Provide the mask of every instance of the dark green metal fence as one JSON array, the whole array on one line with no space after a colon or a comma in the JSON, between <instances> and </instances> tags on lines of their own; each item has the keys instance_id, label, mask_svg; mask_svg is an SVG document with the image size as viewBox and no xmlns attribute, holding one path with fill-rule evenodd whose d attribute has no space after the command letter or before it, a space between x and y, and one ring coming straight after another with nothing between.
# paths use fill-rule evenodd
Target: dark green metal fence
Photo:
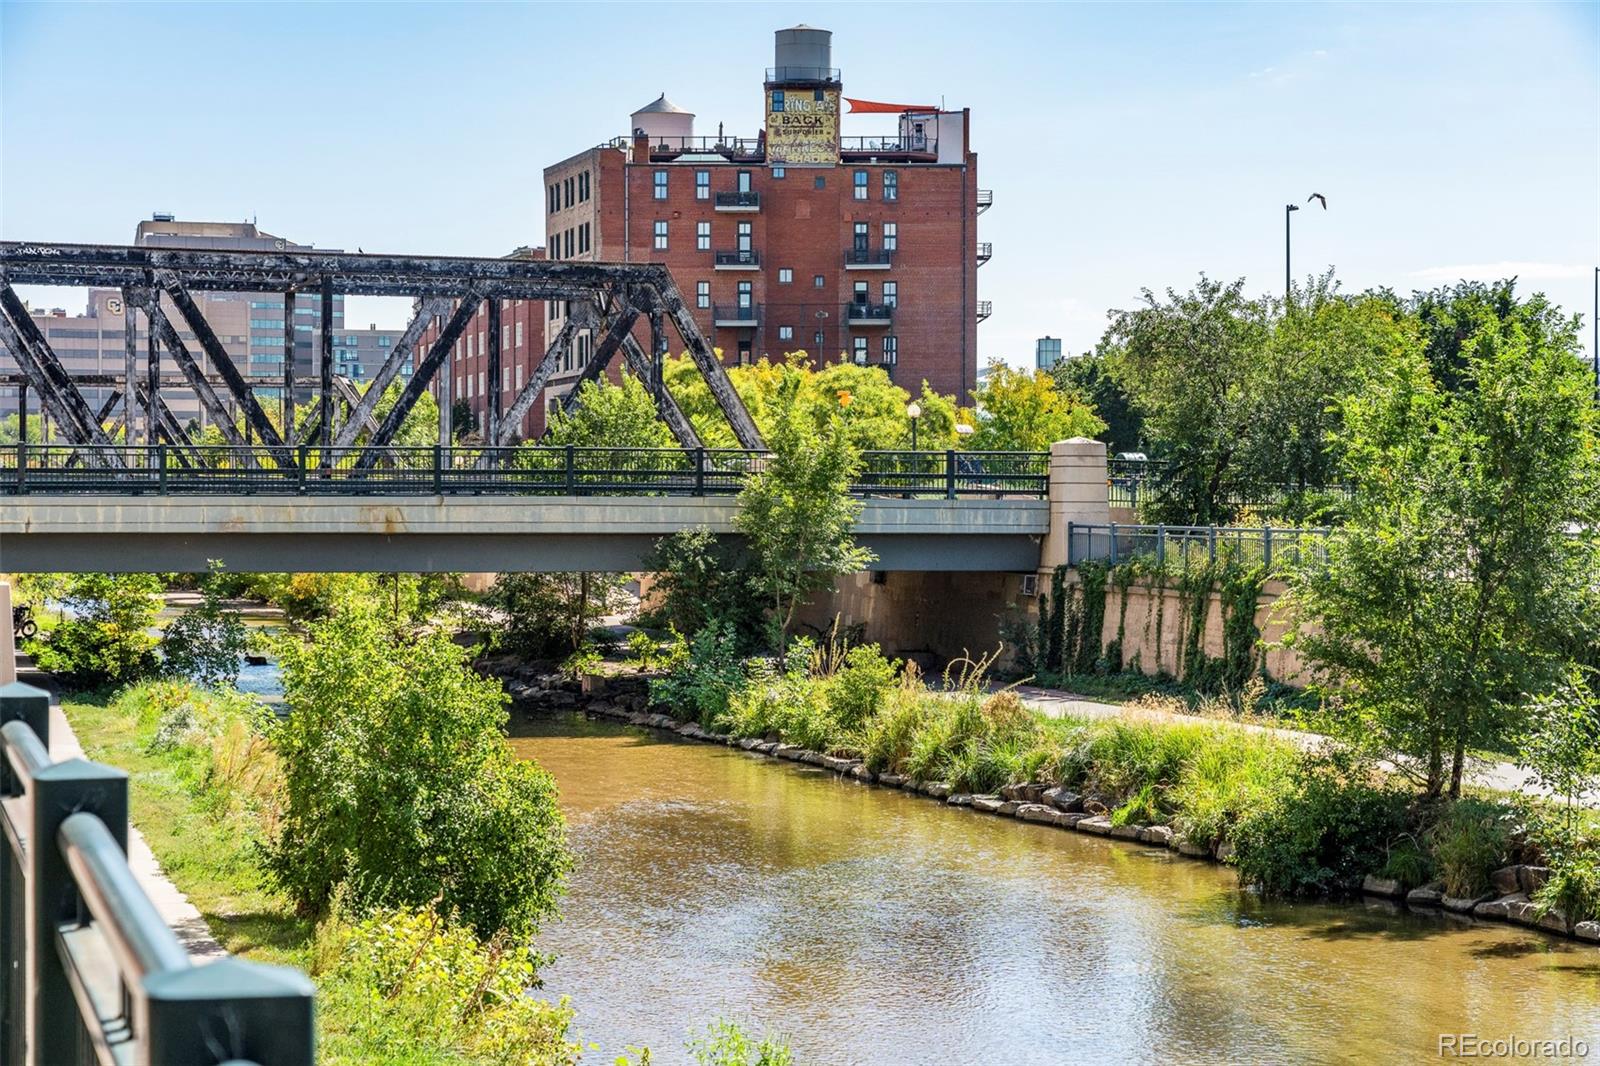
<instances>
[{"instance_id":1,"label":"dark green metal fence","mask_svg":"<svg viewBox=\"0 0 1600 1066\"><path fill-rule=\"evenodd\" d=\"M128 825L127 776L120 770L78 758L55 764L48 755L48 694L15 682L0 688L0 818L5 834L4 860L0 864L0 1055L16 1066L159 1063L309 1066L314 1060L313 993L310 981L298 971L228 958L197 967L136 881L126 859Z\"/></svg>"},{"instance_id":2,"label":"dark green metal fence","mask_svg":"<svg viewBox=\"0 0 1600 1066\"><path fill-rule=\"evenodd\" d=\"M324 449L302 444L285 454L263 446L77 446L22 443L0 449L0 494L243 495L437 495L460 494L573 495L733 495L749 476L772 461L769 453L743 449L644 449L532 446L506 447L452 446ZM852 490L858 494L917 497L1012 496L1042 498L1047 491L1048 453L868 451Z\"/></svg>"}]
</instances>

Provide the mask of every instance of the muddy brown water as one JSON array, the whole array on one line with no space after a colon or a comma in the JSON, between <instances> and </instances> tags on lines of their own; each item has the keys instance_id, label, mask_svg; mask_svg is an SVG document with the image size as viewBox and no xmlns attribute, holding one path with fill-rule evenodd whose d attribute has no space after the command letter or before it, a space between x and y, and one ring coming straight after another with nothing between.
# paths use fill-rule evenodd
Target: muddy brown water
<instances>
[{"instance_id":1,"label":"muddy brown water","mask_svg":"<svg viewBox=\"0 0 1600 1066\"><path fill-rule=\"evenodd\" d=\"M582 1036L601 1045L606 1063L629 1044L649 1044L660 1062L682 1062L685 1037L719 1015L786 1034L802 1063L1359 1063L1435 1061L1441 1033L1587 1039L1600 1063L1600 949L1505 926L1363 906L1269 904L1238 888L1231 870L1178 858L1167 851L998 818L844 780L829 772L571 715L526 716L517 712L512 744L556 775L579 861L559 921L542 931L538 946L558 957L545 972L546 994L572 996Z\"/></svg>"}]
</instances>

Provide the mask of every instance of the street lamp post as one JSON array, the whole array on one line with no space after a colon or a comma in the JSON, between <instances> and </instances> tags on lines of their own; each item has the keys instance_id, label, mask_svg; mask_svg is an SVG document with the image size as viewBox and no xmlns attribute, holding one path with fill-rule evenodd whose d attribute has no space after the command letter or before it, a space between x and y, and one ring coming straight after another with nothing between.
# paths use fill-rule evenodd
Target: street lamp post
<instances>
[{"instance_id":1,"label":"street lamp post","mask_svg":"<svg viewBox=\"0 0 1600 1066\"><path fill-rule=\"evenodd\" d=\"M918 450L918 422L922 413L920 406L916 401L911 401L906 408L906 414L910 423L911 435L911 448L913 452Z\"/></svg>"},{"instance_id":2,"label":"street lamp post","mask_svg":"<svg viewBox=\"0 0 1600 1066\"><path fill-rule=\"evenodd\" d=\"M1600 265L1594 268L1594 312L1592 318L1592 342L1591 353L1594 369L1596 400L1600 403Z\"/></svg>"},{"instance_id":3,"label":"street lamp post","mask_svg":"<svg viewBox=\"0 0 1600 1066\"><path fill-rule=\"evenodd\" d=\"M1299 209L1297 205L1291 203L1285 205L1285 297L1287 302L1292 290L1291 253L1291 214Z\"/></svg>"}]
</instances>

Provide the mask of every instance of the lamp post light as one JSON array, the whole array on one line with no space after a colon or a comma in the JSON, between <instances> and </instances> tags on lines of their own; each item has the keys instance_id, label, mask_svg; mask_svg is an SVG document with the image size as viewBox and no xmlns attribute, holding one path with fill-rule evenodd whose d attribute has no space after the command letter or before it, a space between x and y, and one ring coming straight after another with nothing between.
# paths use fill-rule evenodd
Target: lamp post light
<instances>
[{"instance_id":1,"label":"lamp post light","mask_svg":"<svg viewBox=\"0 0 1600 1066\"><path fill-rule=\"evenodd\" d=\"M1285 205L1285 300L1289 299L1292 289L1291 252L1291 225L1292 213L1299 210L1298 205L1291 203Z\"/></svg>"},{"instance_id":2,"label":"lamp post light","mask_svg":"<svg viewBox=\"0 0 1600 1066\"><path fill-rule=\"evenodd\" d=\"M911 449L915 452L918 448L918 424L922 411L919 404L913 400L906 406L906 414L910 423L911 435Z\"/></svg>"}]
</instances>

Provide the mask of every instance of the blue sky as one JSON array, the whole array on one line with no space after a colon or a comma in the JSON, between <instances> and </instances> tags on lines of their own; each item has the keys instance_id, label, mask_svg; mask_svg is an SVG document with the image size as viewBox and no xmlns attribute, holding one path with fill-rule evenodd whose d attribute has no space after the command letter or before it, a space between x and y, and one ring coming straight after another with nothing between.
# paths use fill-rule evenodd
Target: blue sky
<instances>
[{"instance_id":1,"label":"blue sky","mask_svg":"<svg viewBox=\"0 0 1600 1066\"><path fill-rule=\"evenodd\" d=\"M1268 291L1282 287L1282 204L1322 191L1331 208L1296 215L1296 275L1334 267L1348 289L1384 284L1406 291L1456 279L1513 273L1587 320L1600 244L1600 5L1275 5L379 4L41 5L0 2L0 237L123 243L153 210L191 218L246 219L290 239L353 250L495 255L542 239L542 166L627 130L627 114L662 91L696 114L699 131L756 132L773 30L800 22L829 28L849 96L971 107L980 185L995 189L995 205L979 223L996 256L979 272L980 297L995 301L995 315L979 329L981 356L1029 362L1035 336L1060 335L1075 353L1100 337L1107 309L1132 305L1142 288L1189 287L1201 271ZM352 303L351 318L399 322L399 306ZM857 115L844 132L876 132Z\"/></svg>"}]
</instances>

